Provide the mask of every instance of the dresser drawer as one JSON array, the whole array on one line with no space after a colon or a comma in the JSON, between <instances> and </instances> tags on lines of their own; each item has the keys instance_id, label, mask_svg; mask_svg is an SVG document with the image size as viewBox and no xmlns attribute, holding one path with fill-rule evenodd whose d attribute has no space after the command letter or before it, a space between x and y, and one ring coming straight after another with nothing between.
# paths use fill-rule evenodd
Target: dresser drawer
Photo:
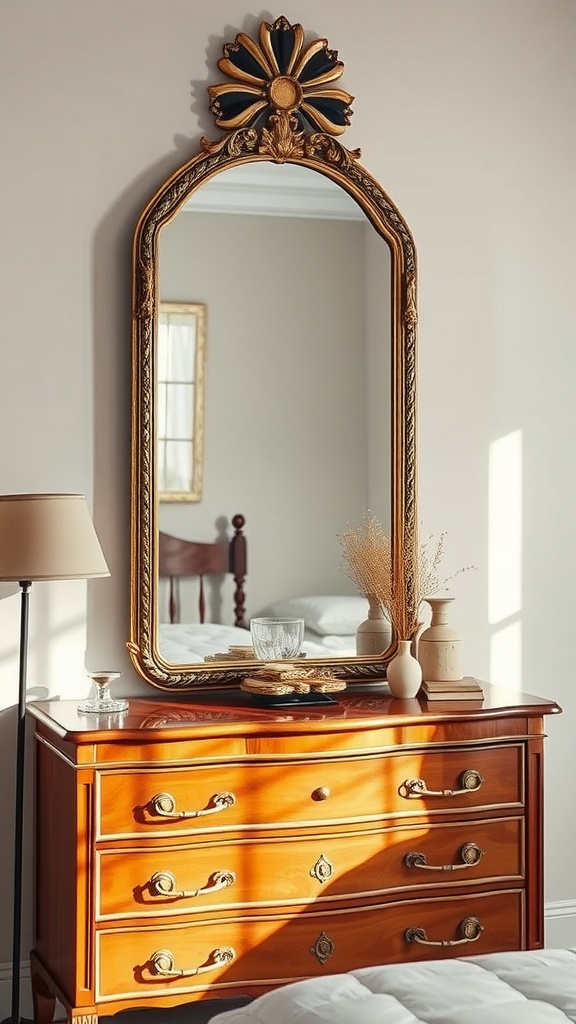
<instances>
[{"instance_id":1,"label":"dresser drawer","mask_svg":"<svg viewBox=\"0 0 576 1024\"><path fill-rule=\"evenodd\" d=\"M374 895L397 889L465 884L472 881L519 880L523 877L523 821L519 817L459 823L339 832L308 838L258 839L165 845L143 850L138 848L106 849L96 852L97 920L145 915L150 917L209 911L216 906L227 907L261 903L272 905L310 901L336 901L353 894Z\"/></svg>"},{"instance_id":2,"label":"dresser drawer","mask_svg":"<svg viewBox=\"0 0 576 1024\"><path fill-rule=\"evenodd\" d=\"M168 927L104 930L97 933L97 999L105 1001L124 996L158 996L176 992L197 992L210 988L215 994L263 979L265 986L297 978L342 972L386 962L400 962L525 948L523 892L509 890L497 893L438 899L411 900L382 906L324 911L304 911L292 917L279 915L232 917ZM462 942L465 927L479 936L476 941ZM172 978L158 972L174 971Z\"/></svg>"},{"instance_id":3,"label":"dresser drawer","mask_svg":"<svg viewBox=\"0 0 576 1024\"><path fill-rule=\"evenodd\" d=\"M288 825L315 826L322 823L369 821L400 815L438 815L453 811L472 811L481 807L521 807L525 796L521 744L500 746L383 754L375 757L319 758L315 760L192 767L166 771L96 772L97 838L104 839L144 835L169 835L252 828L269 829Z\"/></svg>"}]
</instances>

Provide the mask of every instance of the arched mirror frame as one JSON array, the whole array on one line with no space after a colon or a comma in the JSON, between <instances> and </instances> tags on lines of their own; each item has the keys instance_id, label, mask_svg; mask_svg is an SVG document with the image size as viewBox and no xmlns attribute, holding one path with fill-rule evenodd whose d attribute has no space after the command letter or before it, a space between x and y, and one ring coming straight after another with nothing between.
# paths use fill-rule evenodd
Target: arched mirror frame
<instances>
[{"instance_id":1,"label":"arched mirror frame","mask_svg":"<svg viewBox=\"0 0 576 1024\"><path fill-rule=\"evenodd\" d=\"M264 128L249 126L230 130L216 143L202 138L201 151L162 184L140 217L135 233L133 254L132 372L131 633L128 649L135 668L145 680L162 689L180 691L238 684L246 671L246 662L181 665L167 664L158 652L158 503L154 456L156 424L155 391L157 317L160 299L158 292L158 235L196 191L222 171L250 162L293 163L323 174L349 193L390 248L391 260L391 482L391 529L393 572L399 588L409 604L417 543L417 263L414 239L402 215L376 179L359 162L360 151L349 151L327 131L303 132L294 112L273 107L269 99L270 115ZM396 646L394 641L382 657L330 659L331 670L353 682L382 677ZM261 33L289 24L280 18L273 26L262 24ZM321 39L326 54L334 64L337 54ZM213 100L211 110L221 112L217 101ZM331 89L332 95L351 96ZM209 89L212 97L219 87Z\"/></svg>"}]
</instances>

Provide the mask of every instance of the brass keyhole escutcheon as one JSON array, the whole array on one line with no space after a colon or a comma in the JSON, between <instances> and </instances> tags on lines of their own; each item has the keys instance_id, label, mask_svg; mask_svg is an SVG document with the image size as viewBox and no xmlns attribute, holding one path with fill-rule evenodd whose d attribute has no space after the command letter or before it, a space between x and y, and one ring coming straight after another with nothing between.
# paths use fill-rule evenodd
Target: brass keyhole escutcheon
<instances>
[{"instance_id":1,"label":"brass keyhole escutcheon","mask_svg":"<svg viewBox=\"0 0 576 1024\"><path fill-rule=\"evenodd\" d=\"M333 875L334 868L330 861L322 853L310 871L310 876L317 878L318 881L322 883L326 882Z\"/></svg>"},{"instance_id":2,"label":"brass keyhole escutcheon","mask_svg":"<svg viewBox=\"0 0 576 1024\"><path fill-rule=\"evenodd\" d=\"M315 956L319 963L324 964L333 954L335 947L333 942L325 932L321 932L313 946L310 948L310 952Z\"/></svg>"}]
</instances>

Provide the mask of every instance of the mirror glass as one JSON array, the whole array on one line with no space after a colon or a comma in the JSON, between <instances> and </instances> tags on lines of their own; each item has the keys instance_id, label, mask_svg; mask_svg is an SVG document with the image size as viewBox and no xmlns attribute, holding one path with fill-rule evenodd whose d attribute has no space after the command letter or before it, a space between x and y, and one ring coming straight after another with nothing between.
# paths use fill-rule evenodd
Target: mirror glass
<instances>
[{"instance_id":1,"label":"mirror glass","mask_svg":"<svg viewBox=\"0 0 576 1024\"><path fill-rule=\"evenodd\" d=\"M395 591L410 600L417 540L416 447L416 254L411 232L390 197L359 162L360 150L349 151L337 140L350 120L352 95L332 86L344 69L325 39L306 44L303 29L280 18L272 25L261 23L258 45L242 33L226 46L218 69L233 82L209 87L211 110L224 134L219 140L202 139L200 151L162 184L141 215L135 232L133 256L132 408L132 562L130 655L141 677L163 689L239 685L251 660L249 618L266 615L303 617L307 628L301 655L349 680L383 677L396 641L358 656L356 630L368 613L368 597L357 594L342 568L341 535L370 509L390 534ZM194 387L203 418L190 437L180 438L179 416L167 393L163 309L184 305L204 310L203 389ZM200 485L189 468L176 479L176 492L192 481L187 501L168 501L163 446L169 440L195 444L199 437L204 447Z\"/></svg>"},{"instance_id":2,"label":"mirror glass","mask_svg":"<svg viewBox=\"0 0 576 1024\"><path fill-rule=\"evenodd\" d=\"M342 572L339 533L369 506L390 527L390 252L358 204L342 188L306 167L261 163L228 169L196 192L160 234L158 250L160 317L165 304L202 299L210 326L206 354L205 449L203 501L197 506L160 504L159 530L182 539L213 541L236 511L243 513L249 554L246 599L247 617L268 613L279 602L311 595L352 595L352 585ZM181 624L168 624L167 582L163 582L157 607L159 652L169 663L195 663L220 650L222 641L207 630L188 628L197 618L197 579L179 580ZM356 655L354 631L325 637L310 630L302 650L328 658ZM216 580L223 622L230 622L232 579ZM358 600L359 623L367 615Z\"/></svg>"}]
</instances>

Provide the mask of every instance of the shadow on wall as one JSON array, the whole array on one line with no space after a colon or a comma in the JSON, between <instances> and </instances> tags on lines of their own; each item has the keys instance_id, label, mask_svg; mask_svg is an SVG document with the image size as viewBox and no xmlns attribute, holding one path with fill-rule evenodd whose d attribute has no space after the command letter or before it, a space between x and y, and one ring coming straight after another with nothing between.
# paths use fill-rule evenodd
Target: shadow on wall
<instances>
[{"instance_id":1,"label":"shadow on wall","mask_svg":"<svg viewBox=\"0 0 576 1024\"><path fill-rule=\"evenodd\" d=\"M54 694L82 696L88 685L84 665L87 631L86 619L87 585L86 580L63 580L34 583L30 589L29 610L29 635L27 653L27 700L40 700ZM20 621L21 603L19 597L15 596L0 604L0 678L4 683L0 697L3 706L17 705L18 697ZM98 581L90 581L91 586Z\"/></svg>"},{"instance_id":2,"label":"shadow on wall","mask_svg":"<svg viewBox=\"0 0 576 1024\"><path fill-rule=\"evenodd\" d=\"M0 940L0 963L8 963L11 957L12 931L14 836L15 800L15 774L17 719L17 706L0 710L0 778L2 782L0 797L0 819L4 826L0 832L0 871L4 880L2 925ZM31 931L32 908L25 895L32 893L33 865L33 773L31 759L27 759L25 781L25 799L23 881L24 905L22 919L22 947L26 961L32 940ZM32 731L30 722L27 737L28 751L32 749Z\"/></svg>"},{"instance_id":3,"label":"shadow on wall","mask_svg":"<svg viewBox=\"0 0 576 1024\"><path fill-rule=\"evenodd\" d=\"M83 664L86 636L85 602L86 598L86 581L64 581L59 583L34 584L31 590L30 609L30 638L28 647L27 700L46 700L57 684L70 687L77 685L76 692L83 697L88 687ZM0 709L0 777L2 784L0 795L0 820L4 823L0 840L0 872L4 880L4 912L0 920L0 964L6 964L11 960L15 804L17 713L19 670L20 606L18 583L1 586L0 597L11 598L0 602L0 699L5 706ZM32 726L31 721L27 725L24 812L23 904L22 913L22 950L25 961L32 944L33 839L34 769Z\"/></svg>"}]
</instances>

